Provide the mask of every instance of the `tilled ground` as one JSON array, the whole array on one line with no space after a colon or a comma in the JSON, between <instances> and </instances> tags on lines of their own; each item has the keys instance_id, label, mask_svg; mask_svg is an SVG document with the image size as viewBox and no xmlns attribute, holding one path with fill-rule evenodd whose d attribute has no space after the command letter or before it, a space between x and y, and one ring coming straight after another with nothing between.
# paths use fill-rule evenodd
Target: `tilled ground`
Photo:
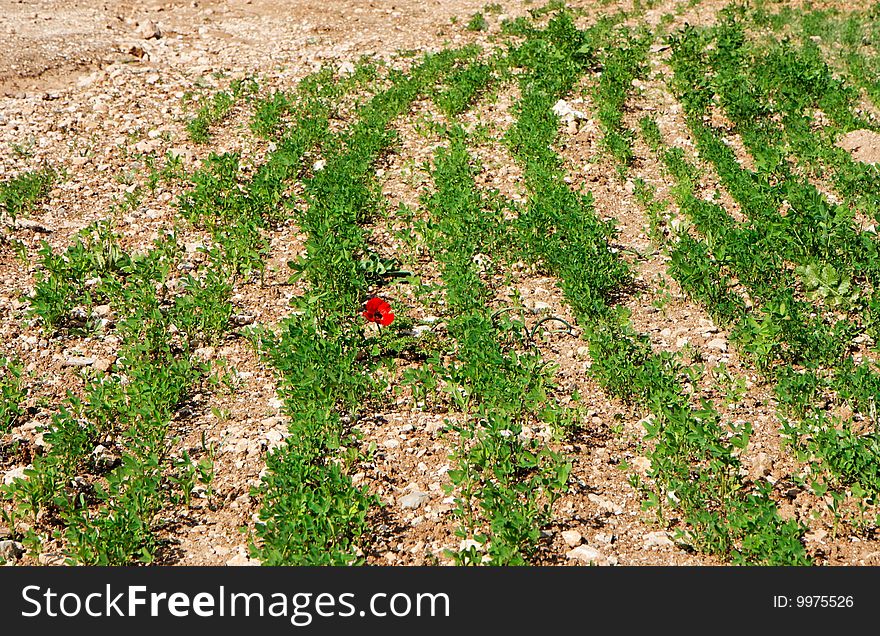
<instances>
[{"instance_id":1,"label":"tilled ground","mask_svg":"<svg viewBox=\"0 0 880 636\"><path fill-rule=\"evenodd\" d=\"M161 182L154 190L147 189L144 156L180 156L186 171L199 167L210 153L240 152L245 165L257 165L269 147L248 131L247 114L238 106L207 144L193 144L184 126L193 113L191 95L207 95L239 78L255 76L264 92L294 87L298 79L326 64L351 64L366 54L394 61L401 50L427 51L474 42L489 46L503 18L524 15L532 5L520 1L503 3L503 15L487 13L489 30L475 33L462 26L484 1L376 0L369 2L192 1L98 2L0 0L0 30L6 43L0 50L0 179L49 164L63 175L27 220L2 229L28 249L23 260L7 241L0 245L0 338L4 356L21 358L28 376L28 419L6 436L0 463L6 484L19 475L42 445L41 430L67 392L82 392L81 359L93 359L91 366L112 365L118 341L111 337L47 337L26 311L25 297L33 290L36 253L44 240L56 251L66 248L77 231L100 219L111 219L127 250L145 250L174 220L181 187ZM556 503L553 527L546 531L539 561L546 564L711 565L719 561L678 546L652 513L641 510L641 494L631 486L627 471L646 472L641 410L607 397L589 375L589 355L576 327L574 333L552 333L538 344L542 355L558 364L557 400L578 391L586 420L574 436L552 443L573 461L569 491ZM702 308L686 299L647 236L648 221L633 192L632 180L620 180L602 149L587 86L573 103L590 117L563 131L559 149L573 184L592 192L599 216L617 220L619 245L633 265L638 285L625 302L635 328L648 334L655 349L690 352L714 368L723 363L729 384L740 380L745 393L732 401L717 394L715 385L694 387L731 420L753 421L756 432L742 462L750 478L778 480L797 469L780 441L771 392L752 374ZM233 334L222 344L199 351L200 356L233 372L235 388L196 394L189 413L171 424L181 450L214 454L215 476L210 491L200 491L190 507L166 512L164 564L250 564L247 547L258 507L249 490L260 482L265 455L288 435L273 373L246 338ZM366 561L379 564L450 563L443 550L459 548L452 497L445 489L455 437L445 429L451 414L413 407L406 391L393 389L388 410L367 415L358 424L364 450L373 446L371 461L352 476L387 504L370 518L375 533ZM275 326L289 311L289 299L303 290L288 281L287 263L302 253L303 236L290 222L273 231L266 276L233 289L234 309L241 322ZM873 537L840 536L822 500L797 491L783 509L810 526L807 547L820 563L880 564L880 546ZM419 117L431 117L429 104L416 105L413 116L400 123L401 145L382 169L389 210L402 203L415 207L428 176L423 166L440 140L416 129ZM525 196L521 171L497 140L513 118L509 110L516 97L512 89L482 103L465 118L486 126L497 139L473 151L486 168L482 184L516 201ZM628 124L635 127L643 111L652 111L670 144L692 147L680 108L662 84L668 70L660 50L653 54L649 76L628 104ZM556 281L523 267L512 282L499 281L494 290L499 308L519 297L535 317L550 314L575 322ZM722 3L709 1L694 7L668 0L645 13L649 24L682 5L671 26L711 21ZM648 149L637 146L634 174L662 190L666 177ZM370 238L384 256L414 259L390 232L401 228L376 224ZM593 8L596 3L571 2L586 9L578 19L585 24L630 3ZM39 556L26 556L18 562L59 563L61 546L48 542ZM191 229L182 241L193 255L209 238ZM439 282L439 273L430 267L418 273L426 283Z\"/></svg>"}]
</instances>

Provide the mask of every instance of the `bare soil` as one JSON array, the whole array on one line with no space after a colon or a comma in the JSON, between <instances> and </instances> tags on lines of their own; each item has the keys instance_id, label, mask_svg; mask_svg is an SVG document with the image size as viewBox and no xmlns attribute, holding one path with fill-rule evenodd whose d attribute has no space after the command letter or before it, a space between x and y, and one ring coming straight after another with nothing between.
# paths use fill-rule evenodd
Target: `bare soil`
<instances>
[{"instance_id":1,"label":"bare soil","mask_svg":"<svg viewBox=\"0 0 880 636\"><path fill-rule=\"evenodd\" d=\"M838 141L838 146L850 152L857 161L870 164L876 164L880 163L880 134L869 130L856 130L842 136Z\"/></svg>"},{"instance_id":2,"label":"bare soil","mask_svg":"<svg viewBox=\"0 0 880 636\"><path fill-rule=\"evenodd\" d=\"M484 0L281 1L277 0L149 0L143 1L0 0L0 180L47 164L62 170L63 177L30 217L36 224L4 228L28 248L28 264L0 243L0 339L4 355L20 357L28 371L31 417L6 437L24 444L21 454L0 458L0 474L7 480L19 475L41 443L39 432L67 391L80 392L85 382L79 370L67 362L75 355L114 360L117 341L99 338L47 338L25 311L24 299L33 290L36 254L43 240L56 250L64 249L78 230L99 219L112 219L128 249L144 250L175 220L179 186L163 184L147 191L141 153L180 155L187 169L198 167L211 152L238 151L244 164L256 165L268 147L247 130L247 113L236 111L207 145L193 144L184 127L193 110L186 97L228 87L230 80L254 75L266 90L293 88L297 80L326 63L356 62L363 54L393 60L401 50L427 51L474 42L490 45L503 17L521 16L534 5L519 1L503 2L503 15L487 14L489 31L472 33L462 25L486 4ZM557 400L578 392L585 407L584 425L573 438L552 442L573 461L570 491L559 501L540 556L544 564L582 564L568 553L579 543L599 551L603 565L717 565L718 561L674 543L666 526L644 510L622 464L645 474L643 411L608 398L589 375L589 357L556 280L523 269L512 284L495 281L499 307L520 297L526 307L560 316L575 325L575 334L551 333L539 344L542 355L558 364ZM587 83L571 101L591 117L563 131L559 147L574 186L592 191L599 215L617 222L619 246L633 264L639 288L625 301L637 329L649 335L656 349L684 351L746 387L744 397L730 401L709 384L692 387L696 395L712 400L730 421L753 421L756 431L742 461L750 479L784 482L798 468L781 442L771 393L727 344L727 334L667 276L664 257L648 239L648 222L629 181L620 180L603 150ZM247 545L258 507L249 490L259 482L266 454L288 435L272 371L244 338L233 337L200 355L233 371L237 390L206 392L194 399L195 413L173 424L179 447L197 456L207 445L216 454L213 492L201 492L189 508L169 512L163 564L249 564ZM375 445L374 461L354 475L387 504L372 519L375 535L367 561L380 564L450 563L443 550L458 547L447 475L455 439L443 430L451 414L413 407L404 391L392 392L388 409L359 421L364 448ZM275 230L266 277L234 289L235 312L271 327L287 315L290 298L302 290L288 282L287 262L302 253L303 236L292 223ZM782 502L783 510L810 526L807 547L819 563L880 564L878 539L839 529L823 501L796 489ZM400 125L401 145L384 167L384 193L392 210L400 203L416 206L427 176L423 168L438 141L415 128L419 117L437 117L425 103ZM649 77L628 103L627 123L634 127L644 112L654 112L665 140L694 154L680 107L665 89L663 52L655 52ZM498 142L474 149L486 169L483 184L516 201L523 198L522 174ZM475 109L470 124L485 124L497 139L509 123L515 94L506 92ZM648 148L637 145L633 178L642 177L664 197L668 179ZM880 135L857 130L840 141L860 161L880 161ZM710 22L725 3L709 0L676 14L670 26ZM392 233L403 228L375 226L371 240L389 256L416 259ZM584 24L632 3L569 2L585 10ZM704 195L718 192L727 209L739 211L705 165ZM685 2L666 0L645 14L650 25ZM400 498L415 491L428 494L417 509L401 508ZM56 545L48 544L38 562L57 564ZM208 237L193 230L183 240L194 249ZM751 159L734 134L730 142L746 166ZM132 210L120 201L137 190L142 198ZM431 266L419 272L428 283L439 278ZM405 307L408 291L401 288L398 299Z\"/></svg>"}]
</instances>

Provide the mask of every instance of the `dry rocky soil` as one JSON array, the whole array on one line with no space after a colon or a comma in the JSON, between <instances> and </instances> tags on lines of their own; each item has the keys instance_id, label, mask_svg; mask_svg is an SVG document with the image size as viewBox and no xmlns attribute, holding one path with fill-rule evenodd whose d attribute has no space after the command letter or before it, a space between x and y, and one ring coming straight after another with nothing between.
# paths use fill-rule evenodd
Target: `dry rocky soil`
<instances>
[{"instance_id":1,"label":"dry rocky soil","mask_svg":"<svg viewBox=\"0 0 880 636\"><path fill-rule=\"evenodd\" d=\"M232 79L254 76L264 91L293 88L299 79L326 64L348 64L367 54L393 61L401 50L428 51L492 38L503 16L489 15L488 31L469 32L461 24L486 4L481 0L393 0L304 2L300 0L150 0L140 1L0 0L0 180L50 164L62 174L31 215L3 230L28 247L29 265L7 243L0 246L0 352L21 359L27 373L29 417L4 437L40 453L41 430L66 392L82 390L82 364L108 369L114 362L116 343L110 338L49 337L26 313L26 298L35 285L35 256L42 240L57 251L65 248L78 231L99 219L112 218L126 249L143 250L173 221L179 187L169 183L147 191L141 155L179 155L188 171L200 166L210 152L240 151L244 163L258 163L268 144L250 134L242 105L205 145L192 142L185 128L194 111L188 97L228 87ZM643 410L610 399L588 374L589 354L576 334L552 333L541 343L542 355L558 363L558 396L577 391L586 407L584 427L559 447L572 461L571 486L558 504L538 561L545 564L716 565L721 562L678 544L652 513L641 510L641 494L631 487L627 471L645 472L650 465L641 448ZM734 402L697 385L731 420L752 421L755 432L742 462L751 479L781 480L793 470L793 459L781 445L773 396L702 308L688 299L667 274L664 256L651 247L645 214L627 180L620 179L602 149L588 91L570 101L588 117L563 130L558 149L573 181L592 192L599 215L617 220L619 248L631 258L642 293L627 300L634 327L649 335L655 348L688 353L740 380L745 394ZM197 452L204 442L215 448L215 476L210 497L171 513L160 563L190 565L255 564L246 549L258 507L250 492L259 482L267 454L288 435L273 371L243 338L198 351L200 356L233 370L239 384L234 391L207 391L191 398L191 412L174 424L179 446ZM370 414L358 423L364 447L375 444L372 462L354 475L386 504L371 520L375 531L366 562L398 565L449 563L443 549L459 547L447 484L452 440L445 430L445 415L413 409L405 391L383 412ZM245 321L272 326L284 318L298 286L287 284L287 262L301 254L304 237L289 223L273 231L266 276L234 289L235 313ZM808 524L807 549L818 563L880 566L880 543L874 537L838 534L824 501L802 490L781 503L781 512ZM431 104L415 104L416 116L401 125L401 144L384 165L388 199L417 206L423 163L431 159L434 144L409 128ZM686 149L693 146L681 110L659 79L668 69L659 50L651 58L651 74L628 104L627 123L635 127L643 112L654 113L665 140ZM525 306L575 322L556 280L526 272L498 288L499 302L518 296ZM514 200L525 196L521 171L501 147L486 145L474 150L487 169L480 179ZM503 94L466 115L478 123L501 130L512 121L512 94ZM648 149L637 146L634 173L665 193L664 176ZM722 3L706 1L675 13L675 24L710 22ZM877 160L877 136L862 135L841 142L860 160ZM21 475L29 457L20 453L14 459L0 454L0 476L6 483ZM61 564L60 546L48 541L40 555L26 554L17 563ZM585 23L629 4L571 2L585 9L579 20ZM643 14L650 25L681 3L666 0ZM506 17L523 16L532 5L512 0L501 4ZM373 228L391 254L398 248L385 226ZM194 229L185 239L194 253L203 237ZM136 191L141 198L133 209L119 204Z\"/></svg>"}]
</instances>

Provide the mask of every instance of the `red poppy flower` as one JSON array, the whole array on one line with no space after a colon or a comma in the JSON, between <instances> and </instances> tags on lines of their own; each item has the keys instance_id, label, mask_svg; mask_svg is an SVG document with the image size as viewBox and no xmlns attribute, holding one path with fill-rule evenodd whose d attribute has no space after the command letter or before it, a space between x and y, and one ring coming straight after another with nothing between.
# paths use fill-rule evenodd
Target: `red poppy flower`
<instances>
[{"instance_id":1,"label":"red poppy flower","mask_svg":"<svg viewBox=\"0 0 880 636\"><path fill-rule=\"evenodd\" d=\"M373 297L368 300L365 311L362 314L367 321L378 323L383 326L387 326L391 324L394 319L394 314L392 313L390 304L384 300L378 297Z\"/></svg>"}]
</instances>

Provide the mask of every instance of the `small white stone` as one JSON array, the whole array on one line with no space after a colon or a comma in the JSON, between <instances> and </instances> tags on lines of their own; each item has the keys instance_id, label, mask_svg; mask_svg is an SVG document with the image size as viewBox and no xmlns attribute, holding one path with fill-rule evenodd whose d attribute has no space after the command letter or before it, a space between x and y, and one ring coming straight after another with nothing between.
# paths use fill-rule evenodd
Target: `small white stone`
<instances>
[{"instance_id":1,"label":"small white stone","mask_svg":"<svg viewBox=\"0 0 880 636\"><path fill-rule=\"evenodd\" d=\"M587 115L581 111L574 108L564 99L559 99L553 107L553 113L562 120L570 121L587 119Z\"/></svg>"},{"instance_id":2,"label":"small white stone","mask_svg":"<svg viewBox=\"0 0 880 636\"><path fill-rule=\"evenodd\" d=\"M728 348L727 342L725 340L718 338L712 340L707 343L707 348L723 352L726 352Z\"/></svg>"},{"instance_id":3,"label":"small white stone","mask_svg":"<svg viewBox=\"0 0 880 636\"><path fill-rule=\"evenodd\" d=\"M10 470L5 473L4 480L4 485L11 485L15 479L26 479L25 473L26 467L20 466Z\"/></svg>"},{"instance_id":4,"label":"small white stone","mask_svg":"<svg viewBox=\"0 0 880 636\"><path fill-rule=\"evenodd\" d=\"M72 356L66 358L64 362L68 366L79 367L83 367L92 366L96 362L96 358L90 357Z\"/></svg>"},{"instance_id":5,"label":"small white stone","mask_svg":"<svg viewBox=\"0 0 880 636\"><path fill-rule=\"evenodd\" d=\"M574 530L568 530L561 533L562 538L568 546L573 548L577 546L581 543L582 539L582 535L578 531Z\"/></svg>"},{"instance_id":6,"label":"small white stone","mask_svg":"<svg viewBox=\"0 0 880 636\"><path fill-rule=\"evenodd\" d=\"M228 566L259 566L261 561L254 559L249 559L245 554L239 553L225 563Z\"/></svg>"},{"instance_id":7,"label":"small white stone","mask_svg":"<svg viewBox=\"0 0 880 636\"><path fill-rule=\"evenodd\" d=\"M41 553L38 557L38 561L41 565L54 566L60 566L65 564L65 559L64 555L59 554L55 553Z\"/></svg>"},{"instance_id":8,"label":"small white stone","mask_svg":"<svg viewBox=\"0 0 880 636\"><path fill-rule=\"evenodd\" d=\"M0 558L8 562L14 561L21 557L25 553L25 549L21 543L11 540L0 541Z\"/></svg>"},{"instance_id":9,"label":"small white stone","mask_svg":"<svg viewBox=\"0 0 880 636\"><path fill-rule=\"evenodd\" d=\"M421 491L416 491L404 496L399 499L400 506L405 509L415 509L421 506L429 498L429 494Z\"/></svg>"},{"instance_id":10,"label":"small white stone","mask_svg":"<svg viewBox=\"0 0 880 636\"><path fill-rule=\"evenodd\" d=\"M588 499L599 507L601 511L610 513L616 515L621 514L623 510L621 506L617 504L605 497L591 493L588 495Z\"/></svg>"},{"instance_id":11,"label":"small white stone","mask_svg":"<svg viewBox=\"0 0 880 636\"><path fill-rule=\"evenodd\" d=\"M644 549L649 549L657 547L673 547L674 543L670 538L668 533L663 531L658 531L656 532L651 532L644 535L644 543L643 545Z\"/></svg>"},{"instance_id":12,"label":"small white stone","mask_svg":"<svg viewBox=\"0 0 880 636\"><path fill-rule=\"evenodd\" d=\"M606 562L604 556L597 550L585 545L580 545L565 554L568 559L581 561L586 564L591 564L600 565Z\"/></svg>"},{"instance_id":13,"label":"small white stone","mask_svg":"<svg viewBox=\"0 0 880 636\"><path fill-rule=\"evenodd\" d=\"M137 34L144 39L159 39L162 37L162 33L157 23L151 20L146 20L138 25Z\"/></svg>"}]
</instances>

